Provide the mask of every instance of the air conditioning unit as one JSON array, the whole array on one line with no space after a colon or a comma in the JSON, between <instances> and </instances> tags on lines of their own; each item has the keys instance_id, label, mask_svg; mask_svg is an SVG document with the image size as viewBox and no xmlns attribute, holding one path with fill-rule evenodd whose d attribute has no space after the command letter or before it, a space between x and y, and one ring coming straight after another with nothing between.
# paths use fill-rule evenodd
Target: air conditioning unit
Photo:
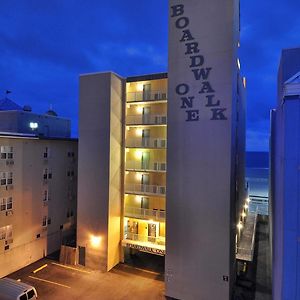
<instances>
[{"instance_id":1,"label":"air conditioning unit","mask_svg":"<svg viewBox=\"0 0 300 300\"><path fill-rule=\"evenodd\" d=\"M6 216L10 216L13 215L13 210L7 210L6 212Z\"/></svg>"}]
</instances>

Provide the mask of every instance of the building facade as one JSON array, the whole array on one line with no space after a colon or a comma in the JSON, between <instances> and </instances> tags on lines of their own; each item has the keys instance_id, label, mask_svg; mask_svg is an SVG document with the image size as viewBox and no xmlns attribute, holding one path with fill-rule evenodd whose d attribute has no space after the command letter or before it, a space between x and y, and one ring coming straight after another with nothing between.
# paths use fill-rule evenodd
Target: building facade
<instances>
[{"instance_id":1,"label":"building facade","mask_svg":"<svg viewBox=\"0 0 300 300\"><path fill-rule=\"evenodd\" d=\"M230 299L235 278L235 255L247 203L244 178L245 148L245 98L246 80L240 76L240 63L238 58L239 36L239 2L228 0L224 2L187 0L183 2L169 1L170 24L169 47L169 72L124 78L111 72L80 75L78 202L78 216L77 239L79 250L79 262L83 265L107 272L124 259L124 250L141 251L166 257L166 295L178 299Z\"/></svg>"},{"instance_id":2,"label":"building facade","mask_svg":"<svg viewBox=\"0 0 300 300\"><path fill-rule=\"evenodd\" d=\"M29 107L22 108L7 98L0 101L0 247L0 277L5 276L60 249L62 243L74 239L73 244L75 244L76 232L77 196L77 161L78 153L77 149L78 143L76 139L70 139L70 120L58 118L54 112L49 112L45 115L34 114Z\"/></svg>"},{"instance_id":3,"label":"building facade","mask_svg":"<svg viewBox=\"0 0 300 300\"><path fill-rule=\"evenodd\" d=\"M13 101L6 97L6 98L0 100L0 132L22 133L27 134L32 134L43 137L71 138L71 121L65 118L59 117L56 112L52 110L48 110L45 114L39 114L32 112L32 108L28 106L21 107Z\"/></svg>"},{"instance_id":4,"label":"building facade","mask_svg":"<svg viewBox=\"0 0 300 300\"><path fill-rule=\"evenodd\" d=\"M300 48L294 49L286 49L282 51L278 75L278 97L276 109L271 112L271 128L270 151L271 162L270 167L270 230L272 253L273 279L273 300L287 299L292 300L300 298L300 263L299 248L300 225L299 205L300 201L299 191L300 133Z\"/></svg>"}]
</instances>

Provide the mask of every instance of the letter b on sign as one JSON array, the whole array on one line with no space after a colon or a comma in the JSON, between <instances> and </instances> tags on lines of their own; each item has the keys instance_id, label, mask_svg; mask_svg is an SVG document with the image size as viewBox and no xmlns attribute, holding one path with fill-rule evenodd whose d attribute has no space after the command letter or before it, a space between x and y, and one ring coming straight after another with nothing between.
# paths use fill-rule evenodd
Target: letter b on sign
<instances>
[{"instance_id":1,"label":"letter b on sign","mask_svg":"<svg viewBox=\"0 0 300 300\"><path fill-rule=\"evenodd\" d=\"M172 11L171 17L176 17L184 14L184 5L180 4L178 5L176 5L171 7Z\"/></svg>"}]
</instances>

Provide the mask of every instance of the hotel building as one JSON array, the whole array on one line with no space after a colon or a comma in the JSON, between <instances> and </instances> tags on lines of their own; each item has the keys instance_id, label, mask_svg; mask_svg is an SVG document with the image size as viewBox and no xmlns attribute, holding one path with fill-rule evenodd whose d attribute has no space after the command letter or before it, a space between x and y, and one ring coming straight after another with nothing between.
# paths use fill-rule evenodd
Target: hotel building
<instances>
[{"instance_id":1,"label":"hotel building","mask_svg":"<svg viewBox=\"0 0 300 300\"><path fill-rule=\"evenodd\" d=\"M300 216L299 212L300 198L299 191L300 183L299 179L300 149L299 141L300 133L300 48L286 49L282 51L278 75L278 96L276 109L271 111L271 127L270 150L271 163L270 166L270 234L272 245L273 299L276 300L286 299L293 300L299 299L300 295L300 245L299 241L300 231Z\"/></svg>"},{"instance_id":2,"label":"hotel building","mask_svg":"<svg viewBox=\"0 0 300 300\"><path fill-rule=\"evenodd\" d=\"M218 1L187 0L183 3L169 0L169 74L163 73L124 78L111 72L80 75L78 190L78 214L77 241L79 249L79 264L107 272L124 259L124 250L139 251L165 256L165 271L166 295L178 299L230 299L235 281L235 254L245 216L246 192L244 178L245 146L245 96L246 80L240 76L240 62L238 58L239 36L239 2L234 0Z\"/></svg>"},{"instance_id":3,"label":"hotel building","mask_svg":"<svg viewBox=\"0 0 300 300\"><path fill-rule=\"evenodd\" d=\"M61 244L75 237L75 233L77 206L77 140L68 138L46 137L41 137L34 133L30 127L31 123L39 123L36 119L27 121L26 126L31 130L31 134L22 131L14 132L0 132L0 139L0 267L0 277L5 276L50 254L60 249ZM6 115L17 114L22 115L22 109L16 111L17 105L7 105L8 101L5 101L6 105L0 108L7 110L0 113L0 120L2 113ZM5 124L10 128L18 128L13 118ZM55 121L53 129L49 121L49 129L58 131ZM53 115L49 118L60 118Z\"/></svg>"}]
</instances>

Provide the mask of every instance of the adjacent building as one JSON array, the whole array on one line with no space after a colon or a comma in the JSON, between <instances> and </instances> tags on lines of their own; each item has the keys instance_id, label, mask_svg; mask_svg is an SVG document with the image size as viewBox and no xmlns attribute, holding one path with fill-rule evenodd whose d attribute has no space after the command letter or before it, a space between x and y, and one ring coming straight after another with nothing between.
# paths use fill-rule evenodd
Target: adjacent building
<instances>
[{"instance_id":1,"label":"adjacent building","mask_svg":"<svg viewBox=\"0 0 300 300\"><path fill-rule=\"evenodd\" d=\"M41 137L71 138L71 121L65 118L59 117L54 110L50 109L44 114L39 114L32 112L32 108L26 104L23 108L10 99L6 97L0 100L0 132L10 132L12 133L21 132L25 134L32 134L37 135Z\"/></svg>"},{"instance_id":2,"label":"adjacent building","mask_svg":"<svg viewBox=\"0 0 300 300\"><path fill-rule=\"evenodd\" d=\"M75 238L75 232L77 208L77 139L55 137L66 135L65 128L60 131L52 128L51 116L48 121L49 133L56 132L54 137L45 137L39 132L27 132L31 122L41 124L38 115L24 113L10 102L12 110L0 112L0 124L5 125L2 114L6 116L14 113L20 117L19 122L15 119L8 118L6 126L0 128L9 132L0 132L0 267L0 277L5 276L51 253L60 249L61 243ZM56 127L55 120L52 126ZM19 127L21 123L25 126Z\"/></svg>"},{"instance_id":3,"label":"adjacent building","mask_svg":"<svg viewBox=\"0 0 300 300\"><path fill-rule=\"evenodd\" d=\"M272 249L273 275L273 300L287 299L292 300L300 298L300 246L299 242L300 232L300 217L299 213L300 205L299 185L300 143L300 48L286 49L282 51L278 75L278 92L277 107L271 113L271 128L270 151L271 160L270 185L270 222Z\"/></svg>"}]
</instances>

